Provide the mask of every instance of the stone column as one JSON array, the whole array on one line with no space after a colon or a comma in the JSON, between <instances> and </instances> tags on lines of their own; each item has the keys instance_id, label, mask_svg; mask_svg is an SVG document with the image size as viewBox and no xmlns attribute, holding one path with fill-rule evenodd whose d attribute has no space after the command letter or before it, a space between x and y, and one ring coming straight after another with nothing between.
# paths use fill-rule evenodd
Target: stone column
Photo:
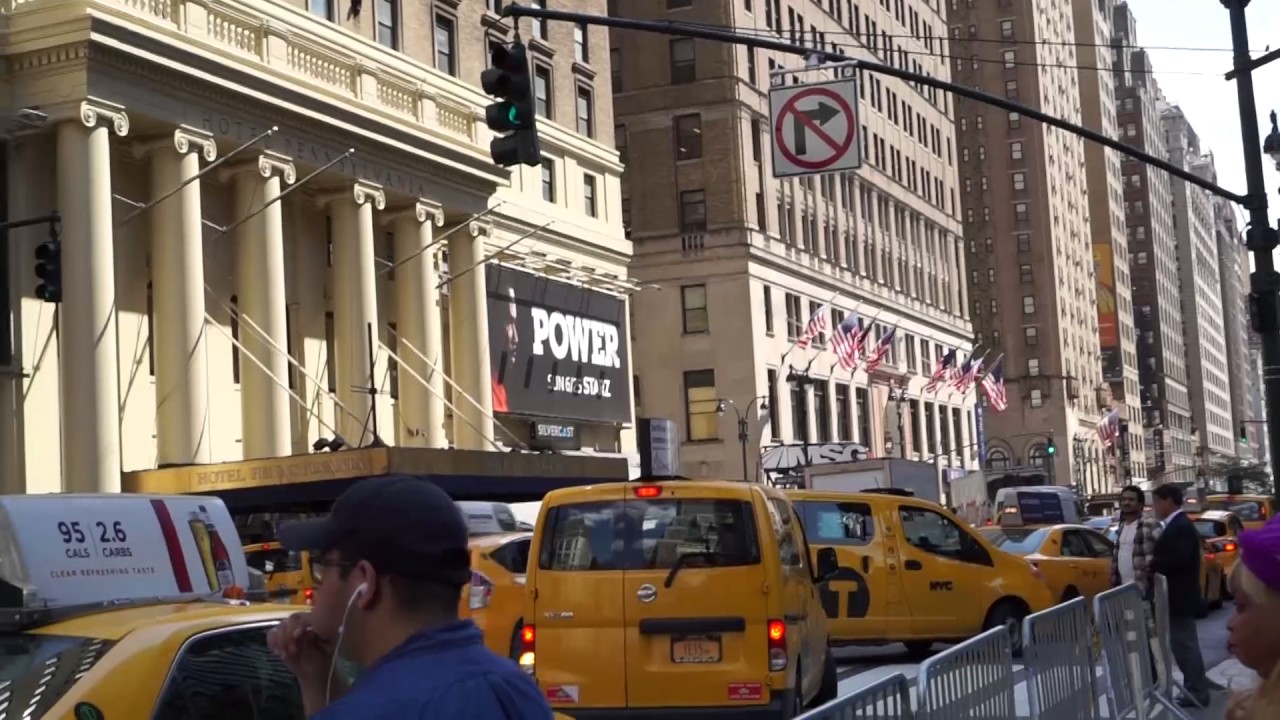
<instances>
[{"instance_id":1,"label":"stone column","mask_svg":"<svg viewBox=\"0 0 1280 720\"><path fill-rule=\"evenodd\" d=\"M434 228L443 224L444 216L440 204L420 199L413 207L392 216L395 241L394 261L396 265L395 278L396 351L403 366L412 372L400 373L398 408L402 432L399 441L405 446L446 448L442 338L439 278L436 268L436 248L427 249L433 241ZM417 379L427 380L428 389Z\"/></svg>"},{"instance_id":2,"label":"stone column","mask_svg":"<svg viewBox=\"0 0 1280 720\"><path fill-rule=\"evenodd\" d=\"M110 135L126 136L130 122L122 106L91 98L79 104L79 116L57 125L57 206L62 218L63 302L60 307L63 490L70 492L119 492L121 466L120 411L110 147Z\"/></svg>"},{"instance_id":3,"label":"stone column","mask_svg":"<svg viewBox=\"0 0 1280 720\"><path fill-rule=\"evenodd\" d=\"M240 359L243 458L248 459L289 456L292 452L290 405L292 399L288 390L287 325L282 208L279 200L282 184L296 182L296 169L289 157L267 151L249 163L230 169L223 174L234 178L234 208L245 217L251 217L235 231L235 276L240 322Z\"/></svg>"},{"instance_id":4,"label":"stone column","mask_svg":"<svg viewBox=\"0 0 1280 720\"><path fill-rule=\"evenodd\" d=\"M484 258L483 227L477 223L471 223L467 232L455 232L448 241L450 284L450 332L453 378L462 392L471 397L460 397L455 392L454 445L457 449L476 450L492 450L494 441L492 383L485 267L476 265Z\"/></svg>"},{"instance_id":5,"label":"stone column","mask_svg":"<svg viewBox=\"0 0 1280 720\"><path fill-rule=\"evenodd\" d=\"M158 465L211 463L209 431L208 368L206 349L202 212L200 180L191 180L199 173L201 156L208 163L216 158L216 145L210 132L182 125L172 135L136 143L135 155L150 158L152 200L158 200L181 186L181 190L149 210L151 267L154 304L154 333L151 338L156 364L156 425Z\"/></svg>"},{"instance_id":6,"label":"stone column","mask_svg":"<svg viewBox=\"0 0 1280 720\"><path fill-rule=\"evenodd\" d=\"M338 401L346 410L338 410L339 430L351 447L363 447L373 441L377 403L369 388L379 388L379 380L385 377L386 356L380 352L377 304L373 211L385 209L386 198L381 186L358 180L350 188L321 199L330 206L333 222L334 313L337 367L336 382ZM390 414L376 416L377 433L384 442L394 437Z\"/></svg>"}]
</instances>

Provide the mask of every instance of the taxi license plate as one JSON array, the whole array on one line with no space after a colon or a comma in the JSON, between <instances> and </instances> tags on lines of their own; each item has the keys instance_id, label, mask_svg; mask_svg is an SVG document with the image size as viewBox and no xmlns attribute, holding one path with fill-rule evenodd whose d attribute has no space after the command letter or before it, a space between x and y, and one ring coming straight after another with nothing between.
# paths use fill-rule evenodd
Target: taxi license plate
<instances>
[{"instance_id":1,"label":"taxi license plate","mask_svg":"<svg viewBox=\"0 0 1280 720\"><path fill-rule=\"evenodd\" d=\"M696 664L719 663L722 658L722 648L721 639L716 636L693 636L681 637L672 637L671 654L671 661L676 664Z\"/></svg>"}]
</instances>

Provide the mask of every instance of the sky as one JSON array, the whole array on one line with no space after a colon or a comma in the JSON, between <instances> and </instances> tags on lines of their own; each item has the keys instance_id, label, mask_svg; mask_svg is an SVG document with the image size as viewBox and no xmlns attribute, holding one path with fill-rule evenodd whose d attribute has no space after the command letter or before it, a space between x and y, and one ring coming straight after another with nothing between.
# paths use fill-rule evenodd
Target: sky
<instances>
[{"instance_id":1,"label":"sky","mask_svg":"<svg viewBox=\"0 0 1280 720\"><path fill-rule=\"evenodd\" d=\"M1220 185L1242 195L1246 189L1236 83L1222 76L1232 68L1231 35L1228 11L1219 0L1127 0L1137 23L1137 44L1148 49L1157 80L1167 100L1180 106L1201 139L1202 149L1213 152ZM1270 0L1252 0L1246 10L1250 34L1250 48L1256 58L1269 49L1280 49L1280 3ZM1254 72L1254 81L1261 143L1270 131L1270 110L1280 111L1280 59ZM1280 213L1280 176L1273 161L1263 155L1270 217L1273 228ZM1217 50L1197 50L1188 48L1208 48Z\"/></svg>"}]
</instances>

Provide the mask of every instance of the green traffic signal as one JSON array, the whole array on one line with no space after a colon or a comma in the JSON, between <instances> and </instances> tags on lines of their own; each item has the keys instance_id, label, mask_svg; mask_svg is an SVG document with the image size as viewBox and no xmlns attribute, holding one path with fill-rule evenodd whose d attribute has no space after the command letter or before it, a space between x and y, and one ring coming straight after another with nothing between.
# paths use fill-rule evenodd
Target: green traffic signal
<instances>
[{"instance_id":1,"label":"green traffic signal","mask_svg":"<svg viewBox=\"0 0 1280 720\"><path fill-rule=\"evenodd\" d=\"M1051 444L1047 446L1046 451L1047 455L1052 455L1056 454L1056 446Z\"/></svg>"},{"instance_id":2,"label":"green traffic signal","mask_svg":"<svg viewBox=\"0 0 1280 720\"><path fill-rule=\"evenodd\" d=\"M508 111L508 121L514 125L519 123L519 114L517 109L513 104Z\"/></svg>"}]
</instances>

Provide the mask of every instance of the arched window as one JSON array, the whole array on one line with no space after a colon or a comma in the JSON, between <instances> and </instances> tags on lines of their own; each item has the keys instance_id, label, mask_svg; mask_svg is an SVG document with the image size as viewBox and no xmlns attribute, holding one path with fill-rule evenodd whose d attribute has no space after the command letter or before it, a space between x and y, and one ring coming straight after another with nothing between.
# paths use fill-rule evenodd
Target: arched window
<instances>
[{"instance_id":1,"label":"arched window","mask_svg":"<svg viewBox=\"0 0 1280 720\"><path fill-rule=\"evenodd\" d=\"M993 448L988 450L987 455L987 465L991 468L1006 468L1010 466L1010 459L1007 453L1002 448Z\"/></svg>"},{"instance_id":2,"label":"arched window","mask_svg":"<svg viewBox=\"0 0 1280 720\"><path fill-rule=\"evenodd\" d=\"M1030 465L1043 469L1048 467L1048 455L1044 444L1033 446L1028 455L1028 460Z\"/></svg>"}]
</instances>

